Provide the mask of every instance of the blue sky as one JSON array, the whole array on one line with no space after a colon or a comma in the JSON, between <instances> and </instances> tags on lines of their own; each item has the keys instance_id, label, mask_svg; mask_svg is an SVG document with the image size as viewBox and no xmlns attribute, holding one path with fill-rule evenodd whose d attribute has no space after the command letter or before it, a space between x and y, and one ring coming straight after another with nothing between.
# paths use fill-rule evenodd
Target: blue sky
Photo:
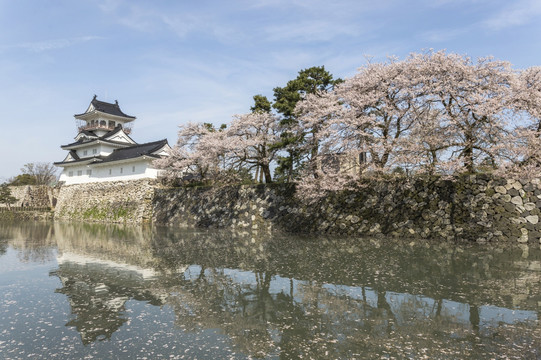
<instances>
[{"instance_id":1,"label":"blue sky","mask_svg":"<svg viewBox=\"0 0 541 360\"><path fill-rule=\"evenodd\" d=\"M342 0L231 0L227 1L53 0L0 0L0 106L2 110L0 140L0 182L18 174L24 163L61 161L66 153L58 146L71 142L76 134L74 114L84 112L94 94L104 101L118 100L123 111L136 117L132 136L138 143L167 138L172 146L176 142L178 125L191 121L221 124L229 121L232 115L248 112L255 94L264 94L272 100L274 86L283 86L303 68L323 65L336 77L350 77L371 56L374 61L383 61L388 54L404 58L408 54L430 48L469 55L473 58L489 56L509 61L517 68L541 65L541 0Z\"/></svg>"}]
</instances>

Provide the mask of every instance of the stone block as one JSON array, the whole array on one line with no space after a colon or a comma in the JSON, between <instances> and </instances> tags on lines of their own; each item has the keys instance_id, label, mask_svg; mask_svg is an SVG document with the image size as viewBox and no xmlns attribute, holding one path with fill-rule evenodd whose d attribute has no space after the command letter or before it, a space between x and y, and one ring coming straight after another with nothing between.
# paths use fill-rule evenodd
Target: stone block
<instances>
[{"instance_id":1,"label":"stone block","mask_svg":"<svg viewBox=\"0 0 541 360\"><path fill-rule=\"evenodd\" d=\"M512 188L510 189L509 189L507 193L512 197L519 196L519 191L516 189Z\"/></svg>"},{"instance_id":2,"label":"stone block","mask_svg":"<svg viewBox=\"0 0 541 360\"><path fill-rule=\"evenodd\" d=\"M512 212L516 211L516 207L515 205L510 203L511 202L508 202L504 204L504 207L507 212Z\"/></svg>"},{"instance_id":3,"label":"stone block","mask_svg":"<svg viewBox=\"0 0 541 360\"><path fill-rule=\"evenodd\" d=\"M530 215L525 217L526 221L528 221L530 223L535 225L536 224L539 222L539 217L536 215Z\"/></svg>"},{"instance_id":4,"label":"stone block","mask_svg":"<svg viewBox=\"0 0 541 360\"><path fill-rule=\"evenodd\" d=\"M530 203L526 203L525 202L524 207L526 211L530 211L536 208L536 204L529 202Z\"/></svg>"},{"instance_id":5,"label":"stone block","mask_svg":"<svg viewBox=\"0 0 541 360\"><path fill-rule=\"evenodd\" d=\"M521 234L517 240L517 241L521 243L525 243L528 242L528 233L529 233L527 229L525 228L521 228L520 230Z\"/></svg>"},{"instance_id":6,"label":"stone block","mask_svg":"<svg viewBox=\"0 0 541 360\"><path fill-rule=\"evenodd\" d=\"M523 201L521 197L519 196L515 196L511 198L511 203L517 205L522 205L523 203Z\"/></svg>"}]
</instances>

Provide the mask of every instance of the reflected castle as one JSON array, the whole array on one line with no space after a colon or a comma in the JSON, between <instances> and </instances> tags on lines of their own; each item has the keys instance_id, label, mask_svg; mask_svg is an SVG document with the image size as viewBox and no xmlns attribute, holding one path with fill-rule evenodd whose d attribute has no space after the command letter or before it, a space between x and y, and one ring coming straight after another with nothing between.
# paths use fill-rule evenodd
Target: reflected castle
<instances>
[{"instance_id":1,"label":"reflected castle","mask_svg":"<svg viewBox=\"0 0 541 360\"><path fill-rule=\"evenodd\" d=\"M179 231L169 228L141 228L100 225L56 223L52 225L30 225L16 230L0 225L1 243L19 249L23 257L38 259L55 253L49 250L56 246L58 268L50 273L62 282L57 291L69 299L71 314L66 326L76 328L84 344L111 339L114 333L129 325L130 315L127 310L134 301L172 309L177 329L188 332L216 329L230 339L238 351L253 356L316 356L327 353L330 358L354 357L361 348L381 352L401 341L428 347L439 340L453 351L469 347L473 353L479 344L497 351L494 337L534 336L528 329L539 321L541 312L541 251L526 246L509 248L422 242L406 244L396 241L360 239L295 238L277 235L253 237L249 234L205 231ZM541 339L533 337L530 342L537 345Z\"/></svg>"}]
</instances>

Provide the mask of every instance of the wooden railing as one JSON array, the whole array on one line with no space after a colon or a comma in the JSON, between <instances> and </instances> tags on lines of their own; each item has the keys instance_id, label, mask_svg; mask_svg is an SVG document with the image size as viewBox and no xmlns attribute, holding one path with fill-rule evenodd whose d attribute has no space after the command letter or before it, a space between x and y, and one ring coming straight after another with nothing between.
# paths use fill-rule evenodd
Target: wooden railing
<instances>
[{"instance_id":1,"label":"wooden railing","mask_svg":"<svg viewBox=\"0 0 541 360\"><path fill-rule=\"evenodd\" d=\"M78 126L78 130L79 132L83 130L99 130L99 129L103 130L107 130L109 131L114 130L115 127L113 126L99 124L95 124L93 125L88 125ZM126 134L130 134L131 132L131 127L127 126L124 126L123 129Z\"/></svg>"}]
</instances>

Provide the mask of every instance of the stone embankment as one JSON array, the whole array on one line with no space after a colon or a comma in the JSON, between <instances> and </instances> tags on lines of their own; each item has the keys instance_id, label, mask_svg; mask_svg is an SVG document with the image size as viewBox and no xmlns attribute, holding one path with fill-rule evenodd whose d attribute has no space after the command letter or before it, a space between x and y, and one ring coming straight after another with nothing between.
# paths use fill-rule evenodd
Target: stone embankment
<instances>
[{"instance_id":1,"label":"stone embankment","mask_svg":"<svg viewBox=\"0 0 541 360\"><path fill-rule=\"evenodd\" d=\"M27 207L38 208L51 208L55 206L56 200L59 190L58 188L54 188L44 185L26 185L22 186L9 186L11 193L17 200L11 207L22 207L29 208ZM8 207L4 204L1 204L0 207Z\"/></svg>"},{"instance_id":2,"label":"stone embankment","mask_svg":"<svg viewBox=\"0 0 541 360\"><path fill-rule=\"evenodd\" d=\"M431 178L382 180L364 183L358 191L331 194L314 203L300 201L292 186L276 185L165 188L150 180L69 185L61 188L55 210L55 219L101 222L140 223L148 222L174 226L228 228L239 230L261 231L274 230L297 233L326 233L359 236L384 236L400 238L420 238L476 241L480 242L501 241L541 243L541 187L539 179L528 181L509 180L481 175L459 177L453 181Z\"/></svg>"},{"instance_id":3,"label":"stone embankment","mask_svg":"<svg viewBox=\"0 0 541 360\"><path fill-rule=\"evenodd\" d=\"M411 180L401 179L365 183L359 191L332 194L313 204L306 204L295 199L293 188L281 186L235 186L219 188L190 188L156 189L153 201L153 218L156 223L172 225L206 227L226 227L251 230L272 229L290 232L323 233L368 236L414 237L485 242L490 241L506 241L539 243L541 238L541 190L538 179L531 181L522 181L498 179L482 175L460 177L454 181L428 178Z\"/></svg>"},{"instance_id":4,"label":"stone embankment","mask_svg":"<svg viewBox=\"0 0 541 360\"><path fill-rule=\"evenodd\" d=\"M96 222L119 223L142 223L151 221L152 215L152 202L155 186L154 182L150 180L134 180L130 181L105 182L70 185L63 185L60 191L55 209L55 219Z\"/></svg>"},{"instance_id":5,"label":"stone embankment","mask_svg":"<svg viewBox=\"0 0 541 360\"><path fill-rule=\"evenodd\" d=\"M20 221L32 221L30 220L39 221L44 221L53 220L54 216L54 212L51 210L43 210L39 211L33 210L27 210L23 211L17 210L11 211L0 211L0 221L7 221L11 222Z\"/></svg>"},{"instance_id":6,"label":"stone embankment","mask_svg":"<svg viewBox=\"0 0 541 360\"><path fill-rule=\"evenodd\" d=\"M0 221L17 221L40 220L49 220L53 219L54 214L52 210L56 203L56 199L59 192L59 188L54 188L44 185L27 185L23 186L9 186L11 194L18 200L9 206L5 204L0 204Z\"/></svg>"}]
</instances>

